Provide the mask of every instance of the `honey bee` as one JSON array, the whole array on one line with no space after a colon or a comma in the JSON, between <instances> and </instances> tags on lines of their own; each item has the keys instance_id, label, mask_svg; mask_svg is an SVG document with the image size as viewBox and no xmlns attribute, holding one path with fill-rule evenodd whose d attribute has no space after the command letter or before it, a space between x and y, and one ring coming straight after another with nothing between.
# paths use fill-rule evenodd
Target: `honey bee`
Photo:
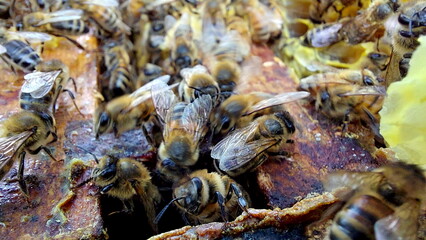
<instances>
[{"instance_id":1,"label":"honey bee","mask_svg":"<svg viewBox=\"0 0 426 240\"><path fill-rule=\"evenodd\" d=\"M176 72L180 72L184 68L192 67L194 65L198 62L198 53L197 48L193 40L193 30L190 24L190 18L189 13L185 12L169 31L173 35L173 39L171 45L171 56L172 64Z\"/></svg>"},{"instance_id":2,"label":"honey bee","mask_svg":"<svg viewBox=\"0 0 426 240\"><path fill-rule=\"evenodd\" d=\"M108 92L111 96L110 99L127 94L132 93L135 89L134 74L132 70L132 66L130 61L130 57L124 45L113 42L114 43L107 44L104 48L104 64L107 70L103 73L103 77L108 80Z\"/></svg>"},{"instance_id":3,"label":"honey bee","mask_svg":"<svg viewBox=\"0 0 426 240\"><path fill-rule=\"evenodd\" d=\"M281 104L282 104L298 100L309 96L308 92L299 91L301 92L290 92L274 95L260 92L247 94L234 95L222 102L211 117L211 124L215 134L221 133L223 135L235 128L241 128L247 126L254 119L260 116L283 110L282 109Z\"/></svg>"},{"instance_id":4,"label":"honey bee","mask_svg":"<svg viewBox=\"0 0 426 240\"><path fill-rule=\"evenodd\" d=\"M226 17L226 25L228 32L234 31L238 32L239 35L249 43L251 42L251 35L248 23L241 17L233 15Z\"/></svg>"},{"instance_id":5,"label":"honey bee","mask_svg":"<svg viewBox=\"0 0 426 240\"><path fill-rule=\"evenodd\" d=\"M71 0L70 3L72 7L77 9L81 9L101 27L105 31L110 35L119 35L123 33L130 36L131 30L122 20L121 15L118 9L118 2L115 0Z\"/></svg>"},{"instance_id":6,"label":"honey bee","mask_svg":"<svg viewBox=\"0 0 426 240\"><path fill-rule=\"evenodd\" d=\"M158 222L165 210L173 203L187 216L192 224L216 222L221 218L227 223L229 215L233 219L237 217L241 212L237 205L246 212L250 204L250 200L248 194L242 189L240 185L230 178L224 175L221 175L215 172L208 173L206 169L198 170L192 173L188 177L180 179L175 185L173 192L173 200L163 208L163 209L157 216L155 222Z\"/></svg>"},{"instance_id":7,"label":"honey bee","mask_svg":"<svg viewBox=\"0 0 426 240\"><path fill-rule=\"evenodd\" d=\"M199 144L202 137L204 137L208 130L207 125L210 113L213 107L211 96L206 94L197 98L191 103L178 102L174 93L170 90L165 91L160 88L154 89L153 87L152 97L157 114L163 126L163 140L158 149L158 156L159 160L157 166L158 172L167 179L174 180L179 179L181 174L185 172L185 168L195 165L199 157Z\"/></svg>"},{"instance_id":8,"label":"honey bee","mask_svg":"<svg viewBox=\"0 0 426 240\"><path fill-rule=\"evenodd\" d=\"M424 190L426 187L426 179L421 170L415 165L411 165L400 162L396 162L379 168L371 172L351 172L341 171L330 174L324 184L327 191L333 190L338 187L348 187L347 194L342 194L341 199L345 204L335 217L330 232L330 239L417 239L417 230L418 226L417 221L420 211L420 206L425 200Z\"/></svg>"},{"instance_id":9,"label":"honey bee","mask_svg":"<svg viewBox=\"0 0 426 240\"><path fill-rule=\"evenodd\" d=\"M386 74L386 84L388 85L394 81L398 81L407 74L412 53L419 45L418 37L425 34L425 25L426 19L424 16L426 12L426 3L423 1L411 1L402 5L399 12L399 15L395 15L387 20L385 24L386 28L386 32L393 49L390 62Z\"/></svg>"},{"instance_id":10,"label":"honey bee","mask_svg":"<svg viewBox=\"0 0 426 240\"><path fill-rule=\"evenodd\" d=\"M36 71L25 75L24 78L24 82L21 89L20 96L20 105L21 109L42 112L48 112L55 113L56 102L61 92L67 92L69 95L77 111L82 115L74 100L75 98L72 92L68 89L64 89L64 85L71 80L75 85L75 81L69 75L69 67L59 60L55 59L42 62L36 66Z\"/></svg>"},{"instance_id":11,"label":"honey bee","mask_svg":"<svg viewBox=\"0 0 426 240\"><path fill-rule=\"evenodd\" d=\"M90 178L74 187L74 189L88 182L93 180L94 184L100 188L100 193L105 194L120 199L123 203L124 211L131 212L133 211L134 204L132 200L133 196L138 196L144 206L148 219L149 224L154 232L158 232L156 223L154 224L156 213L155 207L161 202L161 196L157 188L151 181L150 171L141 163L131 158L118 158L110 155L106 155L98 160L94 155L97 165L93 170ZM129 203L129 208L127 207L126 203Z\"/></svg>"},{"instance_id":12,"label":"honey bee","mask_svg":"<svg viewBox=\"0 0 426 240\"><path fill-rule=\"evenodd\" d=\"M48 144L56 141L57 140L55 120L54 117L47 113L43 112L29 111L24 110L12 115L1 123L0 130L0 178L1 180L10 169L17 158L19 158L19 165L17 177L21 189L28 197L28 189L23 177L25 156L27 152L34 155L43 150L53 159L56 161L51 152L46 146Z\"/></svg>"},{"instance_id":13,"label":"honey bee","mask_svg":"<svg viewBox=\"0 0 426 240\"><path fill-rule=\"evenodd\" d=\"M281 150L282 144L287 142L295 131L295 126L292 118L286 111L277 112L257 118L247 126L242 128L238 128L232 132L214 146L211 152L211 156L215 161L215 165L220 172L223 172L232 177L238 176L244 173L249 172L254 170L268 159L268 153L285 154Z\"/></svg>"},{"instance_id":14,"label":"honey bee","mask_svg":"<svg viewBox=\"0 0 426 240\"><path fill-rule=\"evenodd\" d=\"M241 71L240 67L237 63L237 62L230 60L225 60L221 61L215 62L212 72L212 74L219 86L220 90L221 96L225 99L229 97L233 94L234 89L238 83L240 76L240 71Z\"/></svg>"},{"instance_id":15,"label":"honey bee","mask_svg":"<svg viewBox=\"0 0 426 240\"><path fill-rule=\"evenodd\" d=\"M180 73L183 78L179 86L179 94L182 100L189 103L193 101L197 98L205 94L210 95L214 103L219 98L220 90L218 84L214 79L208 72L207 68L201 65L197 65L191 68L186 68L182 69Z\"/></svg>"},{"instance_id":16,"label":"honey bee","mask_svg":"<svg viewBox=\"0 0 426 240\"><path fill-rule=\"evenodd\" d=\"M79 9L68 9L49 13L38 12L31 13L23 17L23 26L25 30L32 31L36 31L50 33L56 35L79 35L88 33L89 31L88 25L82 19L83 11Z\"/></svg>"},{"instance_id":17,"label":"honey bee","mask_svg":"<svg viewBox=\"0 0 426 240\"><path fill-rule=\"evenodd\" d=\"M143 86L132 93L123 95L112 100L103 105L98 106L95 111L94 118L94 130L97 139L102 134L113 131L116 137L117 136L124 132L130 130L141 124L149 119L155 110L154 106L151 100L151 88L157 84L161 84L162 88L165 84L168 87L166 83L170 80L170 75L165 75Z\"/></svg>"},{"instance_id":18,"label":"honey bee","mask_svg":"<svg viewBox=\"0 0 426 240\"><path fill-rule=\"evenodd\" d=\"M386 92L384 86L379 85L375 85L376 80L370 77L364 78L369 75L355 74L358 84L352 84L346 79L343 80L341 77L348 74L352 75L351 71L345 71L340 73L326 73L324 76L329 78L318 81L312 81L319 76L311 76L301 80L300 88L309 91L315 99L315 107L327 116L331 118L343 121L344 131L348 122L353 122L359 120L369 126L375 135L377 143L384 144L383 138L380 134L378 125L380 117L378 113L381 110Z\"/></svg>"},{"instance_id":19,"label":"honey bee","mask_svg":"<svg viewBox=\"0 0 426 240\"><path fill-rule=\"evenodd\" d=\"M265 4L257 0L239 0L234 2L237 15L244 18L245 17L248 19L251 36L252 41L256 43L265 43L276 38L280 36L282 31L283 21L281 16L278 12L268 8Z\"/></svg>"},{"instance_id":20,"label":"honey bee","mask_svg":"<svg viewBox=\"0 0 426 240\"><path fill-rule=\"evenodd\" d=\"M49 34L35 32L11 31L7 30L3 28L0 28L0 36L2 40L2 46L4 49L3 54L1 54L1 58L16 72L16 68L26 73L34 71L37 64L41 63L41 58L37 52L28 44L31 43L40 43L51 40L52 38Z\"/></svg>"}]
</instances>

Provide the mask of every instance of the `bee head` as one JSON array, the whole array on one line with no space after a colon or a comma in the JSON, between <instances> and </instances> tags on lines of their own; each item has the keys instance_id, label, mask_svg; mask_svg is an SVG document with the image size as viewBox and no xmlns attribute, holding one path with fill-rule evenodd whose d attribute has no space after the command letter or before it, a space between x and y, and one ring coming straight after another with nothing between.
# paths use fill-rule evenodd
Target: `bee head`
<instances>
[{"instance_id":1,"label":"bee head","mask_svg":"<svg viewBox=\"0 0 426 240\"><path fill-rule=\"evenodd\" d=\"M183 208L188 212L192 214L197 214L200 208L201 202L201 196L203 188L203 184L200 178L196 177L194 178L193 178L189 181L176 188L174 191L175 198L180 198L182 199L176 201L176 203L179 207Z\"/></svg>"}]
</instances>

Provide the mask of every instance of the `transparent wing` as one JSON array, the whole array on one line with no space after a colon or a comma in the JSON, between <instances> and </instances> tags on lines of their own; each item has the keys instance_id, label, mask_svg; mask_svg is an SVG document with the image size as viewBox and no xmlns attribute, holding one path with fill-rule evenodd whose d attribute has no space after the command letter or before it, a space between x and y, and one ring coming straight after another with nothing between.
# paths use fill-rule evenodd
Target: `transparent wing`
<instances>
[{"instance_id":1,"label":"transparent wing","mask_svg":"<svg viewBox=\"0 0 426 240\"><path fill-rule=\"evenodd\" d=\"M386 91L384 87L385 86L360 86L354 90L346 93L338 94L339 97L354 96L369 95L384 96L386 95Z\"/></svg>"},{"instance_id":2,"label":"transparent wing","mask_svg":"<svg viewBox=\"0 0 426 240\"><path fill-rule=\"evenodd\" d=\"M10 137L6 137L0 138L0 170L2 170L9 162L13 157L16 152L22 145L33 133L33 131L26 131L19 134Z\"/></svg>"},{"instance_id":3,"label":"transparent wing","mask_svg":"<svg viewBox=\"0 0 426 240\"><path fill-rule=\"evenodd\" d=\"M79 9L70 9L66 10L62 10L50 13L48 17L38 23L37 26L43 25L48 23L61 22L65 21L81 19L83 14L83 11Z\"/></svg>"},{"instance_id":4,"label":"transparent wing","mask_svg":"<svg viewBox=\"0 0 426 240\"><path fill-rule=\"evenodd\" d=\"M151 92L152 100L158 116L163 125L166 123L166 118L168 111L178 100L174 92L170 89L168 85L164 83L158 83L160 84L153 85L151 89Z\"/></svg>"},{"instance_id":5,"label":"transparent wing","mask_svg":"<svg viewBox=\"0 0 426 240\"><path fill-rule=\"evenodd\" d=\"M413 240L417 239L417 232L418 228L417 219L419 215L420 207L420 202L413 200L405 203L396 209L393 214L376 222L374 226L376 239L379 240Z\"/></svg>"},{"instance_id":6,"label":"transparent wing","mask_svg":"<svg viewBox=\"0 0 426 240\"><path fill-rule=\"evenodd\" d=\"M74 0L73 2L81 4L85 4L87 5L91 4L103 6L108 7L117 7L119 6L119 2L116 0Z\"/></svg>"},{"instance_id":7,"label":"transparent wing","mask_svg":"<svg viewBox=\"0 0 426 240\"><path fill-rule=\"evenodd\" d=\"M0 45L0 54L2 54L8 51L7 50L3 45L2 45Z\"/></svg>"},{"instance_id":8,"label":"transparent wing","mask_svg":"<svg viewBox=\"0 0 426 240\"><path fill-rule=\"evenodd\" d=\"M326 47L331 45L339 40L339 34L338 34L343 25L341 24L343 23L337 23L325 27L321 29L314 29L311 31L315 31L315 34L312 34L311 41L311 45L314 47Z\"/></svg>"},{"instance_id":9,"label":"transparent wing","mask_svg":"<svg viewBox=\"0 0 426 240\"><path fill-rule=\"evenodd\" d=\"M234 170L240 167L250 161L269 148L277 143L280 139L262 139L260 140L254 141L247 143L243 145L234 146L233 148L229 148L219 161L219 168L223 171L229 171Z\"/></svg>"},{"instance_id":10,"label":"transparent wing","mask_svg":"<svg viewBox=\"0 0 426 240\"><path fill-rule=\"evenodd\" d=\"M289 92L276 95L271 98L266 99L261 101L249 108L249 110L243 115L248 115L253 113L254 112L259 111L263 109L278 105L298 100L304 98L308 97L310 94L309 92L301 91L297 92Z\"/></svg>"},{"instance_id":11,"label":"transparent wing","mask_svg":"<svg viewBox=\"0 0 426 240\"><path fill-rule=\"evenodd\" d=\"M8 34L14 35L21 38L24 38L31 43L44 42L48 41L52 39L52 36L48 34L39 32L20 31L18 32L8 32Z\"/></svg>"},{"instance_id":12,"label":"transparent wing","mask_svg":"<svg viewBox=\"0 0 426 240\"><path fill-rule=\"evenodd\" d=\"M139 96L144 94L144 92L149 91L150 91L153 86L159 84L164 83L167 85L170 79L170 75L165 75L160 77L159 77L147 83L133 92L132 94L131 92L131 97L135 98ZM164 86L163 84L162 86Z\"/></svg>"},{"instance_id":13,"label":"transparent wing","mask_svg":"<svg viewBox=\"0 0 426 240\"><path fill-rule=\"evenodd\" d=\"M193 74L204 73L208 73L208 71L206 67L202 65L197 65L191 68L185 68L180 71L180 74L185 80L186 81L191 78L191 77Z\"/></svg>"},{"instance_id":14,"label":"transparent wing","mask_svg":"<svg viewBox=\"0 0 426 240\"><path fill-rule=\"evenodd\" d=\"M21 92L26 93L30 93L33 98L40 98L46 95L51 90L54 85L56 79L62 71L58 70L57 71L45 72L35 72L27 74L24 77L24 82L21 89Z\"/></svg>"},{"instance_id":15,"label":"transparent wing","mask_svg":"<svg viewBox=\"0 0 426 240\"><path fill-rule=\"evenodd\" d=\"M186 106L183 113L181 121L183 126L188 132L193 134L194 138L193 137L194 142L198 142L205 134L205 131L203 131L209 119L209 117L213 107L212 99L210 95L203 95L196 99L191 103Z\"/></svg>"},{"instance_id":16,"label":"transparent wing","mask_svg":"<svg viewBox=\"0 0 426 240\"><path fill-rule=\"evenodd\" d=\"M327 176L327 179L323 181L323 185L325 190L331 192L336 189L340 187L346 187L352 189L356 189L362 186L368 186L373 188L380 182L383 177L382 173L374 172L356 172L340 171L335 172L331 173Z\"/></svg>"},{"instance_id":17,"label":"transparent wing","mask_svg":"<svg viewBox=\"0 0 426 240\"><path fill-rule=\"evenodd\" d=\"M212 158L216 159L220 159L225 155L228 150L235 148L240 145L244 145L248 140L252 138L259 124L258 121L255 121L245 127L238 129L235 130L229 134L212 148L211 155Z\"/></svg>"}]
</instances>

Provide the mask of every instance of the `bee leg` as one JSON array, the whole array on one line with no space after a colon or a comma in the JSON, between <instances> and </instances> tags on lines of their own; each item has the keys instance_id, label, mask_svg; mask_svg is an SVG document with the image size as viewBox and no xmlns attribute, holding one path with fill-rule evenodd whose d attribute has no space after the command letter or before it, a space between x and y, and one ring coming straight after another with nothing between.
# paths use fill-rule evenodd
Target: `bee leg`
<instances>
[{"instance_id":1,"label":"bee leg","mask_svg":"<svg viewBox=\"0 0 426 240\"><path fill-rule=\"evenodd\" d=\"M143 133L149 144L149 145L154 146L155 146L155 141L151 133L149 133L145 125L146 124L142 124L141 128Z\"/></svg>"},{"instance_id":2,"label":"bee leg","mask_svg":"<svg viewBox=\"0 0 426 240\"><path fill-rule=\"evenodd\" d=\"M401 77L405 77L407 75L409 67L409 65L412 55L412 53L407 53L403 55L403 57L399 63L399 69Z\"/></svg>"},{"instance_id":3,"label":"bee leg","mask_svg":"<svg viewBox=\"0 0 426 240\"><path fill-rule=\"evenodd\" d=\"M48 132L52 135L53 139L53 140L48 143L53 143L57 141L58 139L58 137L56 133L54 132Z\"/></svg>"},{"instance_id":4,"label":"bee leg","mask_svg":"<svg viewBox=\"0 0 426 240\"><path fill-rule=\"evenodd\" d=\"M243 194L241 190L235 183L231 183L230 186L231 187L229 191L231 192L227 194L229 195L232 194L233 191L238 198L238 203L241 208L247 213L248 213L248 203Z\"/></svg>"},{"instance_id":5,"label":"bee leg","mask_svg":"<svg viewBox=\"0 0 426 240\"><path fill-rule=\"evenodd\" d=\"M18 175L17 175L19 186L22 191L25 195L27 197L29 197L29 194L27 186L23 176L24 172L24 161L26 153L27 152L23 151L20 154L20 160L18 170Z\"/></svg>"},{"instance_id":6,"label":"bee leg","mask_svg":"<svg viewBox=\"0 0 426 240\"><path fill-rule=\"evenodd\" d=\"M75 101L75 97L73 93L69 90L67 89L63 89L62 92L67 92L69 95L73 103L73 104L80 115L84 117L84 116L79 109Z\"/></svg>"},{"instance_id":7,"label":"bee leg","mask_svg":"<svg viewBox=\"0 0 426 240\"><path fill-rule=\"evenodd\" d=\"M117 182L118 181L114 182L105 186L101 188L100 192L102 193L100 194L104 194L111 190L112 188L116 186Z\"/></svg>"},{"instance_id":8,"label":"bee leg","mask_svg":"<svg viewBox=\"0 0 426 240\"><path fill-rule=\"evenodd\" d=\"M348 126L350 117L350 110L347 110L344 116L344 118L342 124L342 135L348 130Z\"/></svg>"},{"instance_id":9,"label":"bee leg","mask_svg":"<svg viewBox=\"0 0 426 240\"><path fill-rule=\"evenodd\" d=\"M221 216L225 223L229 222L228 221L227 214L225 210L225 200L221 193L217 191L214 194L215 198L215 202L216 200L220 208L221 214Z\"/></svg>"},{"instance_id":10,"label":"bee leg","mask_svg":"<svg viewBox=\"0 0 426 240\"><path fill-rule=\"evenodd\" d=\"M72 81L74 89L74 92L77 92L77 88L75 79L70 77L69 80L70 81Z\"/></svg>"}]
</instances>

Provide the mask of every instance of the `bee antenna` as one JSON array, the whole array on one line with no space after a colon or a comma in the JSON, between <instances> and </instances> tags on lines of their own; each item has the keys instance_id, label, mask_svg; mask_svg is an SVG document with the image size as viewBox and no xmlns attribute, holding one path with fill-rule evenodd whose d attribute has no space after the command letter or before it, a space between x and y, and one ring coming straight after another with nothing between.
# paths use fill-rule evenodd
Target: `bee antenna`
<instances>
[{"instance_id":1,"label":"bee antenna","mask_svg":"<svg viewBox=\"0 0 426 240\"><path fill-rule=\"evenodd\" d=\"M88 178L76 185L71 187L71 191L72 190L79 188L89 182L94 178L92 177L90 177Z\"/></svg>"},{"instance_id":2,"label":"bee antenna","mask_svg":"<svg viewBox=\"0 0 426 240\"><path fill-rule=\"evenodd\" d=\"M180 197L172 199L160 212L156 217L154 220L154 224L158 224L158 223L162 216L172 203L179 200L183 199L187 196L183 196L185 197Z\"/></svg>"},{"instance_id":3,"label":"bee antenna","mask_svg":"<svg viewBox=\"0 0 426 240\"><path fill-rule=\"evenodd\" d=\"M90 152L86 149L82 147L78 146L75 146L78 148L89 154L93 156L97 164L99 164L99 160L98 159L94 154Z\"/></svg>"}]
</instances>

